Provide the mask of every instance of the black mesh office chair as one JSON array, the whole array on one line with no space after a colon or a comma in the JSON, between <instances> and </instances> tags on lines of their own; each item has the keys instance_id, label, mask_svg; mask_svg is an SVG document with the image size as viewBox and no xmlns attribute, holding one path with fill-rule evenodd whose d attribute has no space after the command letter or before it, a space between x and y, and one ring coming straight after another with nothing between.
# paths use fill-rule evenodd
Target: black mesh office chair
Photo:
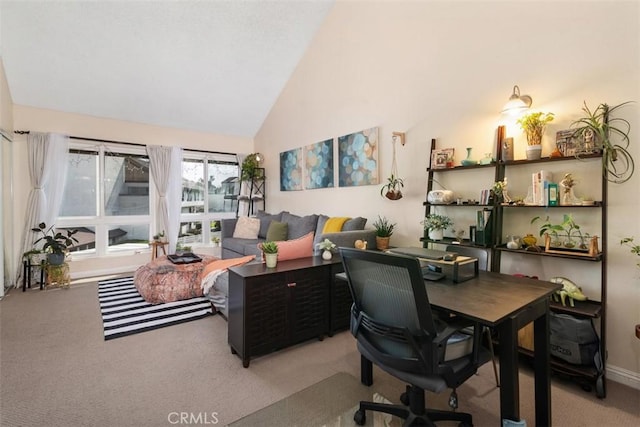
<instances>
[{"instance_id":1,"label":"black mesh office chair","mask_svg":"<svg viewBox=\"0 0 640 427\"><path fill-rule=\"evenodd\" d=\"M480 344L481 326L458 318L453 318L451 323L445 323L432 315L425 284L419 262L416 258L399 255L345 248L340 248L342 260L354 301L351 319L351 332L356 337L358 349L362 356L391 375L409 384L400 399L405 406L362 401L353 421L362 426L366 420L365 410L385 412L405 419L405 425L423 424L432 425L434 421L447 420L459 421L461 425L472 425L471 414L450 411L430 410L425 409L425 391L440 392L447 388L453 389L450 406L457 406L455 389L475 373L478 367L489 360L490 355ZM474 325L474 335L470 336L460 332L466 327Z\"/></svg>"}]
</instances>

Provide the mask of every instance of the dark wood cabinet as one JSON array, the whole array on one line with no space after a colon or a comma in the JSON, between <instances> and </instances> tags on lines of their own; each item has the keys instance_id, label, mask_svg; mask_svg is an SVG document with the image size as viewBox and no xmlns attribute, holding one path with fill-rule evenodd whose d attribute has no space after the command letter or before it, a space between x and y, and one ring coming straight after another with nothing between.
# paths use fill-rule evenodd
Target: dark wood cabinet
<instances>
[{"instance_id":1,"label":"dark wood cabinet","mask_svg":"<svg viewBox=\"0 0 640 427\"><path fill-rule=\"evenodd\" d=\"M314 338L322 339L330 332L330 288L333 281L334 266L340 262L337 257L330 261L324 261L320 256L279 262L276 268L269 269L263 264L252 264L229 268L229 286L228 341L232 351L242 359L244 367L248 367L251 357L262 355Z\"/></svg>"}]
</instances>

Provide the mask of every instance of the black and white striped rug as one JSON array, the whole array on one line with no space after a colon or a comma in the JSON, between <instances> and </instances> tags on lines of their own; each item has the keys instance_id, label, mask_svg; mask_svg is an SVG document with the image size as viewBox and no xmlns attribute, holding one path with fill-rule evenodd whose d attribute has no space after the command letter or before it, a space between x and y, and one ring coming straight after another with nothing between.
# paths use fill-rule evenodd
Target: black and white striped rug
<instances>
[{"instance_id":1,"label":"black and white striped rug","mask_svg":"<svg viewBox=\"0 0 640 427\"><path fill-rule=\"evenodd\" d=\"M132 277L102 281L98 282L98 295L104 328L104 339L107 340L202 318L212 314L213 310L210 302L206 298L201 297L180 301L153 305L145 301L138 292L134 285Z\"/></svg>"}]
</instances>

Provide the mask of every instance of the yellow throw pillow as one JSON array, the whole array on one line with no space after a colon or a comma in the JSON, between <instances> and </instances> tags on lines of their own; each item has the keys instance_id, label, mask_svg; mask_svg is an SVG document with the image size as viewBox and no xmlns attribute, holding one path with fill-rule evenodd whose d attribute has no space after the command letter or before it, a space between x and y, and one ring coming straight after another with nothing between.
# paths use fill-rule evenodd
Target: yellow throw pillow
<instances>
[{"instance_id":1,"label":"yellow throw pillow","mask_svg":"<svg viewBox=\"0 0 640 427\"><path fill-rule=\"evenodd\" d=\"M348 217L330 217L326 222L323 229L323 233L340 232L345 222L352 218Z\"/></svg>"}]
</instances>

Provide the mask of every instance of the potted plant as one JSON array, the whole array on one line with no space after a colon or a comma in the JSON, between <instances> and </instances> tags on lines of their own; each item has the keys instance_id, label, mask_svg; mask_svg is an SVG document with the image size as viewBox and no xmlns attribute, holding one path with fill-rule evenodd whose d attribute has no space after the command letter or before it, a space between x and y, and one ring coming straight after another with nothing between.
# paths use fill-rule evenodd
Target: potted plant
<instances>
[{"instance_id":1,"label":"potted plant","mask_svg":"<svg viewBox=\"0 0 640 427\"><path fill-rule=\"evenodd\" d=\"M66 229L66 236L61 231L56 232L53 225L47 228L46 224L42 221L37 228L32 228L33 232L41 233L42 237L38 238L34 243L35 245L42 241L45 241L41 251L48 253L47 258L48 263L52 265L60 265L64 263L64 260L69 248L73 246L74 243L78 243L78 240L74 236L79 230Z\"/></svg>"},{"instance_id":2,"label":"potted plant","mask_svg":"<svg viewBox=\"0 0 640 427\"><path fill-rule=\"evenodd\" d=\"M212 242L214 247L218 247L220 244L220 242L221 240L219 236L213 236L211 239Z\"/></svg>"},{"instance_id":3,"label":"potted plant","mask_svg":"<svg viewBox=\"0 0 640 427\"><path fill-rule=\"evenodd\" d=\"M163 231L154 235L153 236L153 240L157 242L164 242L166 241L164 229Z\"/></svg>"},{"instance_id":4,"label":"potted plant","mask_svg":"<svg viewBox=\"0 0 640 427\"><path fill-rule=\"evenodd\" d=\"M318 244L319 249L322 250L322 258L326 260L330 260L332 258L333 252L337 246L332 242L328 239L325 238L323 241Z\"/></svg>"},{"instance_id":5,"label":"potted plant","mask_svg":"<svg viewBox=\"0 0 640 427\"><path fill-rule=\"evenodd\" d=\"M559 247L564 246L565 248L572 249L576 247L576 241L573 240L577 238L580 242L578 244L579 248L584 250L588 249L585 239L589 237L588 233L583 234L579 226L573 218L572 214L563 214L563 221L559 224L554 224L550 222L549 215L545 218L544 222L540 227L539 235L542 236L546 233L548 233L552 239L551 246ZM542 217L536 216L531 221L531 225Z\"/></svg>"},{"instance_id":6,"label":"potted plant","mask_svg":"<svg viewBox=\"0 0 640 427\"><path fill-rule=\"evenodd\" d=\"M373 226L376 231L376 243L377 249L381 250L385 250L389 248L389 244L390 238L396 225L397 224L393 223L385 217L378 216L378 218L374 221Z\"/></svg>"},{"instance_id":7,"label":"potted plant","mask_svg":"<svg viewBox=\"0 0 640 427\"><path fill-rule=\"evenodd\" d=\"M398 200L403 197L401 189L404 185L403 179L400 178L393 174L388 177L386 184L381 188L380 192L381 196L384 196L391 200Z\"/></svg>"},{"instance_id":8,"label":"potted plant","mask_svg":"<svg viewBox=\"0 0 640 427\"><path fill-rule=\"evenodd\" d=\"M554 114L552 113L533 112L525 115L518 119L517 122L525 133L527 140L527 148L526 152L528 160L539 159L541 156L541 149L542 137L548 123L554 119Z\"/></svg>"},{"instance_id":9,"label":"potted plant","mask_svg":"<svg viewBox=\"0 0 640 427\"><path fill-rule=\"evenodd\" d=\"M275 268L277 264L278 244L274 241L266 241L261 244L261 249L263 253L267 268Z\"/></svg>"},{"instance_id":10,"label":"potted plant","mask_svg":"<svg viewBox=\"0 0 640 427\"><path fill-rule=\"evenodd\" d=\"M247 182L252 180L256 175L256 170L259 166L261 158L259 153L253 153L248 155L244 160L241 166L241 181Z\"/></svg>"},{"instance_id":11,"label":"potted plant","mask_svg":"<svg viewBox=\"0 0 640 427\"><path fill-rule=\"evenodd\" d=\"M633 237L626 237L622 239L621 238L620 245L624 245L629 247L631 253L640 256L640 246L639 244L635 244L633 243L634 239ZM640 261L636 264L639 268L640 266Z\"/></svg>"},{"instance_id":12,"label":"potted plant","mask_svg":"<svg viewBox=\"0 0 640 427\"><path fill-rule=\"evenodd\" d=\"M445 215L433 214L428 214L422 222L424 230L428 231L429 239L434 240L442 240L444 230L453 225L452 221L449 217Z\"/></svg>"},{"instance_id":13,"label":"potted plant","mask_svg":"<svg viewBox=\"0 0 640 427\"><path fill-rule=\"evenodd\" d=\"M586 114L571 124L576 129L572 136L583 142L581 149L576 151L576 157L596 151L602 151L602 167L604 177L609 181L615 183L623 183L630 179L634 172L635 167L633 158L627 149L630 141L629 136L630 124L626 119L618 117L611 117L610 114L633 101L628 101L612 106L602 103L592 110L584 103L582 111ZM614 135L621 139L620 144L611 140Z\"/></svg>"}]
</instances>

